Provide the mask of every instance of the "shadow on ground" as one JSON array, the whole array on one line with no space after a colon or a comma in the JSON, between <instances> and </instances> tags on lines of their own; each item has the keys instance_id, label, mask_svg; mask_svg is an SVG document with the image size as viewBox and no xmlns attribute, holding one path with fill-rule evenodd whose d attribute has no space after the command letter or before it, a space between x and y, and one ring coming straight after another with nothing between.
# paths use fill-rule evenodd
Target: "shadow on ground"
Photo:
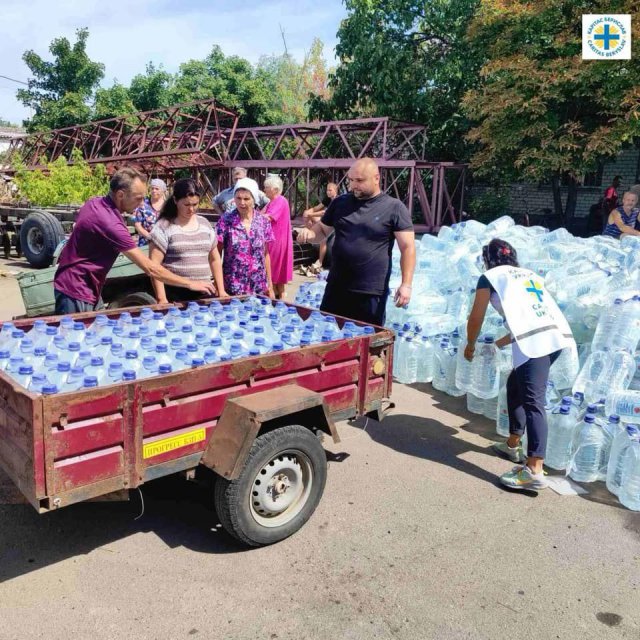
<instances>
[{"instance_id":1,"label":"shadow on ground","mask_svg":"<svg viewBox=\"0 0 640 640\"><path fill-rule=\"evenodd\" d=\"M7 580L75 556L86 554L120 539L139 533L154 533L172 548L183 546L195 552L216 554L237 553L248 549L223 532L213 508L212 490L208 481L202 484L186 481L177 475L147 483L141 488L144 500L144 514L136 520L142 510L142 504L138 490L132 490L130 502L98 502L73 505L60 510L40 515L29 505L0 505L0 581Z\"/></svg>"}]
</instances>

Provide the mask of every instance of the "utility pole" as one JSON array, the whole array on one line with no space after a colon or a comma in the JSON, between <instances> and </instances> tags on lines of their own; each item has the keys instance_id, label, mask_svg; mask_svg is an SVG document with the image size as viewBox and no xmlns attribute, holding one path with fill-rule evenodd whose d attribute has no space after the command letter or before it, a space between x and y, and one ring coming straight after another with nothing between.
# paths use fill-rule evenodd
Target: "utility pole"
<instances>
[{"instance_id":1,"label":"utility pole","mask_svg":"<svg viewBox=\"0 0 640 640\"><path fill-rule=\"evenodd\" d=\"M281 24L279 22L279 26L284 45L285 55L288 56L288 51L286 42L285 33L283 29Z\"/></svg>"}]
</instances>

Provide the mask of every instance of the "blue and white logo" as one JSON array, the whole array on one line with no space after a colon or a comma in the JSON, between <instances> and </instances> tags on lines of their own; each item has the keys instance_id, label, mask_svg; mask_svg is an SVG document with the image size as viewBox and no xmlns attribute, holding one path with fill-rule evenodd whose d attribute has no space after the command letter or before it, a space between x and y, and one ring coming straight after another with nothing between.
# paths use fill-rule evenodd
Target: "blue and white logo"
<instances>
[{"instance_id":1,"label":"blue and white logo","mask_svg":"<svg viewBox=\"0 0 640 640\"><path fill-rule=\"evenodd\" d=\"M582 14L582 59L587 60L631 60L631 14Z\"/></svg>"}]
</instances>

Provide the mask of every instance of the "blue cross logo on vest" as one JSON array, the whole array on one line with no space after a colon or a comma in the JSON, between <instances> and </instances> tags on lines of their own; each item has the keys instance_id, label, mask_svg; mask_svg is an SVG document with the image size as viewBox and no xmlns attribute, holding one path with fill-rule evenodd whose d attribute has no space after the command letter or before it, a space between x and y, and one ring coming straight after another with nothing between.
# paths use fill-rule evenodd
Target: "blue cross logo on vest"
<instances>
[{"instance_id":1,"label":"blue cross logo on vest","mask_svg":"<svg viewBox=\"0 0 640 640\"><path fill-rule=\"evenodd\" d=\"M524 284L530 284L526 287L526 291L532 295L536 296L539 303L543 302L542 301L543 295L543 290L539 286L537 282L536 284L533 280L529 280L529 282Z\"/></svg>"}]
</instances>

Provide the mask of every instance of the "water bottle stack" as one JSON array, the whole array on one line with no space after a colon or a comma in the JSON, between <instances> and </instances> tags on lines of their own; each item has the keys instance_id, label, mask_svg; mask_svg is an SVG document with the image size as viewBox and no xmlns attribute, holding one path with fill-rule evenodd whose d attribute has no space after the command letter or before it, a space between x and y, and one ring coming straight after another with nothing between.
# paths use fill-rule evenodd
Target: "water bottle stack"
<instances>
[{"instance_id":1,"label":"water bottle stack","mask_svg":"<svg viewBox=\"0 0 640 640\"><path fill-rule=\"evenodd\" d=\"M28 333L7 321L0 326L0 370L31 392L45 394L67 392L167 374L186 369L249 356L254 356L346 338L376 333L374 327L348 322L341 328L334 317L316 311L303 321L295 307L278 302L274 305L266 298L250 297L244 300L232 299L225 306L216 300L207 306L191 301L185 309L171 308L164 314L144 307L138 315L124 312L114 319L100 314L88 326L69 317L62 317L58 326L48 325L41 320L36 320ZM431 344L417 338L415 346L420 354L427 354L427 361L432 362ZM422 375L431 376L430 371L424 371L422 355L420 359Z\"/></svg>"}]
</instances>

